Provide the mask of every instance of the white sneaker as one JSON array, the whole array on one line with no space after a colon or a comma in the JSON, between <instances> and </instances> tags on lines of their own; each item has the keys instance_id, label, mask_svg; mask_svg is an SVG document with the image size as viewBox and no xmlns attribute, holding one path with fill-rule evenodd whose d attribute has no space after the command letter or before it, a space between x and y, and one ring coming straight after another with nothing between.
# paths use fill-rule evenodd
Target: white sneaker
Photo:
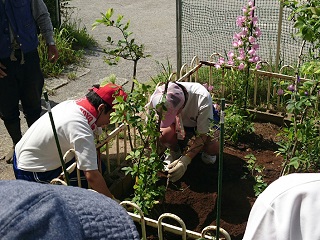
<instances>
[{"instance_id":1,"label":"white sneaker","mask_svg":"<svg viewBox=\"0 0 320 240\"><path fill-rule=\"evenodd\" d=\"M208 154L204 152L203 151L201 157L202 161L206 164L210 164L213 165L216 161L217 156L215 155L213 156Z\"/></svg>"},{"instance_id":2,"label":"white sneaker","mask_svg":"<svg viewBox=\"0 0 320 240\"><path fill-rule=\"evenodd\" d=\"M180 150L180 149L177 151L170 151L170 154L167 154L163 162L164 164L164 170L167 171L168 171L168 165L180 157L182 154Z\"/></svg>"}]
</instances>

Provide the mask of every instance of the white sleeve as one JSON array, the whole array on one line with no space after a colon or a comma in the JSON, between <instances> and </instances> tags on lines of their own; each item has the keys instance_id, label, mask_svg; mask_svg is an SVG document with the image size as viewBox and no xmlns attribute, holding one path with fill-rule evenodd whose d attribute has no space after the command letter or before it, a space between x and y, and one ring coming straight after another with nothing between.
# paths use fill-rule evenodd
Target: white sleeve
<instances>
[{"instance_id":1,"label":"white sleeve","mask_svg":"<svg viewBox=\"0 0 320 240\"><path fill-rule=\"evenodd\" d=\"M210 122L212 121L209 119L213 119L213 109L212 100L206 97L202 96L199 100L198 104L199 108L199 114L197 120L197 132L200 134L204 134L209 132Z\"/></svg>"},{"instance_id":2,"label":"white sleeve","mask_svg":"<svg viewBox=\"0 0 320 240\"><path fill-rule=\"evenodd\" d=\"M77 156L78 158L78 163L77 165L78 169L83 170L97 170L98 168L97 159L96 146L95 148L94 136L92 130L87 126L81 123L77 123L77 127L73 126L74 128L72 129L77 129L76 131L72 130L68 131L70 134L71 144L74 148Z\"/></svg>"},{"instance_id":3,"label":"white sleeve","mask_svg":"<svg viewBox=\"0 0 320 240\"><path fill-rule=\"evenodd\" d=\"M277 238L277 231L276 227L277 221L275 217L275 213L273 208L269 205L267 205L260 201L259 197L254 204L252 209L251 210L244 235L243 240L276 240Z\"/></svg>"}]
</instances>

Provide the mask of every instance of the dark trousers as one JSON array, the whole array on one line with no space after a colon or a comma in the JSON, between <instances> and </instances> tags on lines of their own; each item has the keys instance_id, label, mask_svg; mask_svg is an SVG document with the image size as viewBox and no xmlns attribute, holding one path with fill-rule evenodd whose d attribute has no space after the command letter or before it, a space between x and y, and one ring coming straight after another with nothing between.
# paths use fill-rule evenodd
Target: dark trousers
<instances>
[{"instance_id":1,"label":"dark trousers","mask_svg":"<svg viewBox=\"0 0 320 240\"><path fill-rule=\"evenodd\" d=\"M0 59L0 62L7 68L4 70L8 75L0 80L0 118L3 120L8 132L12 138L14 145L21 139L19 101L21 101L22 109L24 115L29 126L39 118L41 113L41 100L42 90L44 83L44 79L40 67L40 62L37 50L24 54L24 59L25 63L21 65L21 51L17 50L15 55L18 61L12 61L8 58Z\"/></svg>"},{"instance_id":2,"label":"dark trousers","mask_svg":"<svg viewBox=\"0 0 320 240\"><path fill-rule=\"evenodd\" d=\"M13 168L16 179L25 180L34 182L45 183L50 183L52 179L57 178L63 171L62 167L60 167L56 169L44 172L32 172L21 170L17 168L17 161L16 156L14 153L13 160ZM78 186L77 173L75 169L71 174L69 174L70 185L73 186ZM88 183L85 178L83 171L80 171L81 182L81 186L84 188L88 188ZM75 162L74 158L67 163L66 164L66 168L70 166L71 164Z\"/></svg>"}]
</instances>

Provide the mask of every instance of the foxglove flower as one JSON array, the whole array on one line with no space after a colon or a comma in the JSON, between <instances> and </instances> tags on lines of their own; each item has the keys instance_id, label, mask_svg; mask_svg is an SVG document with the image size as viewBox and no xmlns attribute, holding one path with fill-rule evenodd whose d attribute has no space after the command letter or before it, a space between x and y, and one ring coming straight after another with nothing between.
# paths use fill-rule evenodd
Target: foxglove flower
<instances>
[{"instance_id":1,"label":"foxglove flower","mask_svg":"<svg viewBox=\"0 0 320 240\"><path fill-rule=\"evenodd\" d=\"M277 95L281 96L282 95L284 94L284 90L280 88L277 90Z\"/></svg>"},{"instance_id":2,"label":"foxglove flower","mask_svg":"<svg viewBox=\"0 0 320 240\"><path fill-rule=\"evenodd\" d=\"M295 86L292 84L290 85L289 85L287 89L292 92L296 91L295 90Z\"/></svg>"},{"instance_id":3,"label":"foxglove flower","mask_svg":"<svg viewBox=\"0 0 320 240\"><path fill-rule=\"evenodd\" d=\"M241 32L233 34L233 42L232 44L235 50L235 51L228 53L228 64L237 66L239 70L243 70L245 67L250 65L247 63L256 63L261 59L257 55L257 50L259 49L259 45L257 43L257 39L261 34L261 30L257 27L258 19L256 16L252 16L255 9L254 2L250 0L247 5L242 8L243 16L238 16L236 20L236 25L241 28ZM252 32L252 36L250 35Z\"/></svg>"},{"instance_id":4,"label":"foxglove flower","mask_svg":"<svg viewBox=\"0 0 320 240\"><path fill-rule=\"evenodd\" d=\"M243 70L245 66L245 64L244 63L240 63L238 67L239 70Z\"/></svg>"},{"instance_id":5,"label":"foxglove flower","mask_svg":"<svg viewBox=\"0 0 320 240\"><path fill-rule=\"evenodd\" d=\"M214 88L212 85L209 85L207 89L208 89L209 92L212 92Z\"/></svg>"},{"instance_id":6,"label":"foxglove flower","mask_svg":"<svg viewBox=\"0 0 320 240\"><path fill-rule=\"evenodd\" d=\"M254 14L254 11L256 8L253 0L249 0L247 5L242 8L243 16L238 16L236 20L236 25L241 28L240 32L234 33L232 45L235 51L229 51L227 55L228 60L222 62L220 58L215 65L217 69L224 65L226 61L230 65L237 67L239 70L243 70L246 66L249 67L251 63L257 63L260 59L256 52L259 48L259 44L257 44L257 39L261 34L261 30L257 27L258 19ZM257 69L262 66L256 66Z\"/></svg>"}]
</instances>

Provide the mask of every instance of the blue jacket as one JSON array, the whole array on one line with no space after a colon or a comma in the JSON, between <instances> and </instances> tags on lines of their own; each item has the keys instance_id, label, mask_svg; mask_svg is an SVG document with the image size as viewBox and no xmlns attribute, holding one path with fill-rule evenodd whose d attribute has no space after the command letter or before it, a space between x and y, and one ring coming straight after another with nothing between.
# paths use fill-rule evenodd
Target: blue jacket
<instances>
[{"instance_id":1,"label":"blue jacket","mask_svg":"<svg viewBox=\"0 0 320 240\"><path fill-rule=\"evenodd\" d=\"M141 240L140 236L132 219L126 211L124 207L120 206L117 202L99 193L76 187L47 184L38 183L21 180L2 180L0 183L0 235L1 240L22 239L26 240L43 239L47 240L66 239L75 239L80 240L93 239L116 240Z\"/></svg>"},{"instance_id":2,"label":"blue jacket","mask_svg":"<svg viewBox=\"0 0 320 240\"><path fill-rule=\"evenodd\" d=\"M5 58L9 57L12 50L11 45L9 25L10 24L17 40L20 45L21 50L25 53L30 52L36 50L38 45L37 26L35 19L33 17L31 5L31 0L5 0L5 3L1 0L0 1L0 58Z\"/></svg>"}]
</instances>

